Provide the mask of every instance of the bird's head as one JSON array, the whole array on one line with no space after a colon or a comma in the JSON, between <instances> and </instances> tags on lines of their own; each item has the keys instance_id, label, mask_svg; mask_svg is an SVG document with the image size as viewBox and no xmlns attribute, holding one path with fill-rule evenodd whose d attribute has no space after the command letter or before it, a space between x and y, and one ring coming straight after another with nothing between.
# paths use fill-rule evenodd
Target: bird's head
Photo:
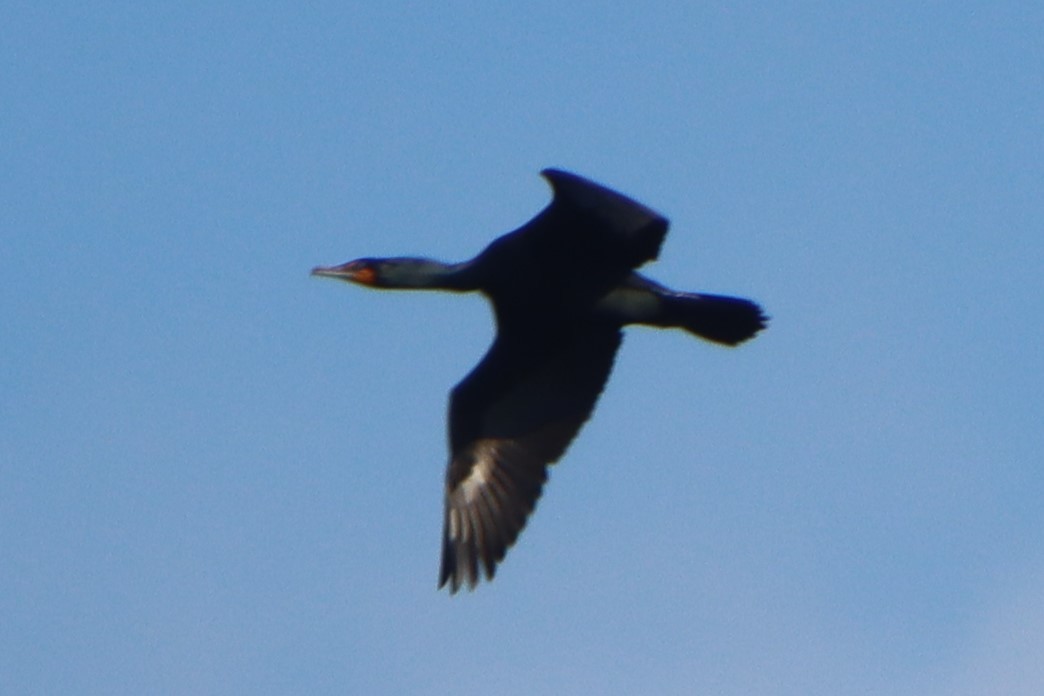
<instances>
[{"instance_id":1,"label":"bird's head","mask_svg":"<svg viewBox=\"0 0 1044 696\"><path fill-rule=\"evenodd\" d=\"M431 259L407 257L390 258L362 258L338 266L313 268L312 275L339 279L370 287L389 289L438 289L454 291L466 291L478 289L469 264L445 264Z\"/></svg>"},{"instance_id":2,"label":"bird's head","mask_svg":"<svg viewBox=\"0 0 1044 696\"><path fill-rule=\"evenodd\" d=\"M351 261L340 265L327 267L314 267L310 273L315 276L334 278L372 287L379 286L381 277L381 262L375 259L365 258Z\"/></svg>"}]
</instances>

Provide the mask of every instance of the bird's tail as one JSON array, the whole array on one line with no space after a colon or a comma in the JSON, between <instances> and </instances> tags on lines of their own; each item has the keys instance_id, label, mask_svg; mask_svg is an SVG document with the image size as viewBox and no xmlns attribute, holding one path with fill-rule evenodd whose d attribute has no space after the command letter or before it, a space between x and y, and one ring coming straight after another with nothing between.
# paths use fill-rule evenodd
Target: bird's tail
<instances>
[{"instance_id":1,"label":"bird's tail","mask_svg":"<svg viewBox=\"0 0 1044 696\"><path fill-rule=\"evenodd\" d=\"M768 318L757 304L746 299L717 295L673 292L661 298L666 324L684 329L703 339L730 346L737 345L751 338L766 326Z\"/></svg>"}]
</instances>

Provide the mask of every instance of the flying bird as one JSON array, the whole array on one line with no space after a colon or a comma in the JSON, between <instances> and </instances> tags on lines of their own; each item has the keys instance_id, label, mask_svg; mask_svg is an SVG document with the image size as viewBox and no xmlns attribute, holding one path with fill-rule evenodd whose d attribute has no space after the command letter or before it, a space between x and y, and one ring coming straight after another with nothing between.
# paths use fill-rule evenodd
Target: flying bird
<instances>
[{"instance_id":1,"label":"flying bird","mask_svg":"<svg viewBox=\"0 0 1044 696\"><path fill-rule=\"evenodd\" d=\"M622 339L621 327L631 324L682 329L709 341L731 347L753 337L768 321L758 304L742 298L670 290L633 270L657 257L668 228L668 219L626 196L577 175L556 169L542 171L554 193L549 205L525 225L492 241L476 258L460 263L444 263L424 258L363 258L336 266L313 268L312 275L344 280L374 288L481 292L491 302L496 322L496 337L478 365L451 391L448 416L449 461L446 473L441 565L438 584L454 593L465 583L472 590L484 575L489 581L533 511L547 479L547 467L559 460L592 412L606 382Z\"/></svg>"}]
</instances>

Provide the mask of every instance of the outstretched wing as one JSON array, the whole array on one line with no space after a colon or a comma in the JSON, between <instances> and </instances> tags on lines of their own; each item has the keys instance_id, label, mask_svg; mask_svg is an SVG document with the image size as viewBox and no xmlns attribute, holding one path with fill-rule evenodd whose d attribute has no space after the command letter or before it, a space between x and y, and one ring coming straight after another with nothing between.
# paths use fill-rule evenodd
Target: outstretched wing
<instances>
[{"instance_id":1,"label":"outstretched wing","mask_svg":"<svg viewBox=\"0 0 1044 696\"><path fill-rule=\"evenodd\" d=\"M449 417L451 456L447 472L442 557L439 588L448 582L453 593L464 583L473 588L483 575L492 580L498 563L516 539L535 506L547 477L546 467L559 459L592 412L607 379L622 337L615 326L588 325L526 345L498 338L480 364L452 391Z\"/></svg>"},{"instance_id":2,"label":"outstretched wing","mask_svg":"<svg viewBox=\"0 0 1044 696\"><path fill-rule=\"evenodd\" d=\"M573 234L578 234L577 230L590 229L593 233L583 247L588 255L595 249L615 255L615 260L628 268L635 268L656 258L668 229L668 220L652 209L618 192L578 175L549 167L540 173L552 186L554 197L548 212L586 222L586 225L571 225Z\"/></svg>"},{"instance_id":3,"label":"outstretched wing","mask_svg":"<svg viewBox=\"0 0 1044 696\"><path fill-rule=\"evenodd\" d=\"M554 195L550 203L538 214L519 228L494 240L472 263L482 289L492 300L499 326L517 321L544 320L550 315L584 314L605 294L621 283L632 270L656 258L668 229L668 220L649 208L619 193L577 175L548 168L541 173L551 183Z\"/></svg>"}]
</instances>

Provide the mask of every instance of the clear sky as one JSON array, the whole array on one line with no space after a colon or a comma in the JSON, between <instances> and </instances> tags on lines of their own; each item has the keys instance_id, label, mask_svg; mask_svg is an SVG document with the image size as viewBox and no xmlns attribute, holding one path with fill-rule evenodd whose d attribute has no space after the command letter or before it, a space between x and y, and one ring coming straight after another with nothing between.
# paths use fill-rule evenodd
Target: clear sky
<instances>
[{"instance_id":1,"label":"clear sky","mask_svg":"<svg viewBox=\"0 0 1044 696\"><path fill-rule=\"evenodd\" d=\"M1033 3L380 2L300 3L7 2L0 27L0 694L892 694L1044 694L1044 5ZM596 414L552 476L536 514L492 584L452 597L437 591L447 392L484 353L493 325L481 298L430 293L382 293L308 277L309 268L362 256L415 254L460 261L542 209L550 192L536 172L549 165L573 170L619 189L669 216L673 226L651 276L676 288L745 295L764 303L773 323L755 342L729 351L672 331L630 330Z\"/></svg>"}]
</instances>

